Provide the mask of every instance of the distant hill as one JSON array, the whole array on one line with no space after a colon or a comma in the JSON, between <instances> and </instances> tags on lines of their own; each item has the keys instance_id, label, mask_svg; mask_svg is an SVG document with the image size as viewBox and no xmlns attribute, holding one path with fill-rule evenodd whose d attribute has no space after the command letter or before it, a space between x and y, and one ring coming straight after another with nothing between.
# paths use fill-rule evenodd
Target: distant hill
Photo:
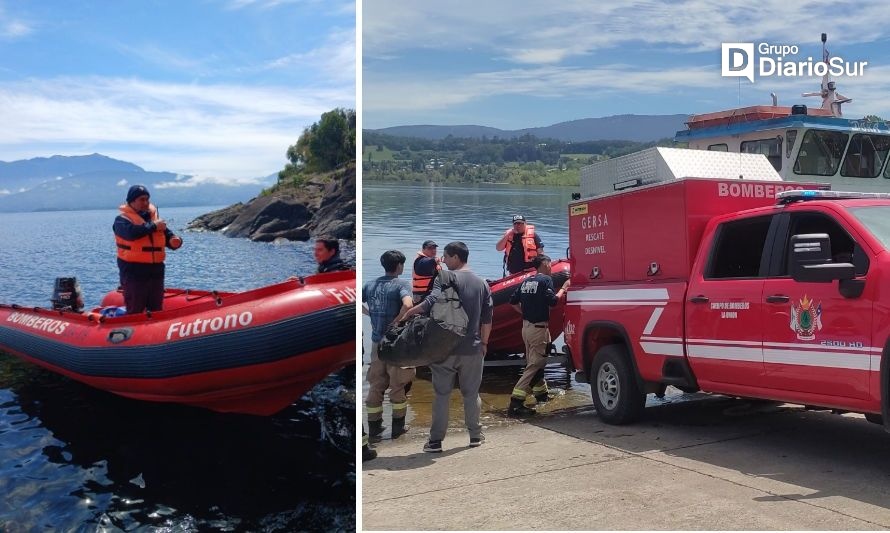
<instances>
[{"instance_id":1,"label":"distant hill","mask_svg":"<svg viewBox=\"0 0 890 533\"><path fill-rule=\"evenodd\" d=\"M400 137L411 137L428 139L433 140L440 140L445 138L449 135L460 138L480 138L484 136L491 138L495 136L502 137L506 137L513 136L506 130L491 127L470 125L455 125L451 126L443 125L408 125L404 126L396 126L374 130L370 130L388 135Z\"/></svg>"},{"instance_id":2,"label":"distant hill","mask_svg":"<svg viewBox=\"0 0 890 533\"><path fill-rule=\"evenodd\" d=\"M599 140L625 140L639 142L648 142L674 136L676 132L685 128L685 122L689 116L685 114L673 115L620 115L598 118L588 118L559 123L544 127L528 128L517 130L505 130L483 126L469 125L442 126L438 125L415 125L397 126L372 130L389 135L403 137L413 137L436 140L444 139L449 135L466 138L497 137L506 138L519 137L529 134L541 139L554 139L573 142Z\"/></svg>"},{"instance_id":3,"label":"distant hill","mask_svg":"<svg viewBox=\"0 0 890 533\"><path fill-rule=\"evenodd\" d=\"M227 185L211 182L196 182L190 176L167 172L151 172L131 163L110 158L99 153L85 156L56 156L0 163L0 212L13 212L115 208L124 201L128 188L134 184L144 184L151 191L152 199L160 208L203 205L223 205L247 200L258 195L264 187L276 183L277 175L267 176L250 185Z\"/></svg>"}]
</instances>

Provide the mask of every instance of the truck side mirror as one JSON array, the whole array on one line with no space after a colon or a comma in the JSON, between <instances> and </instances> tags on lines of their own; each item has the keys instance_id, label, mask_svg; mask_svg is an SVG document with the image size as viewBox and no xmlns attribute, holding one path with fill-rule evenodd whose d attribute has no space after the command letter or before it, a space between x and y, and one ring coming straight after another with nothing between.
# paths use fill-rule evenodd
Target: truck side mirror
<instances>
[{"instance_id":1,"label":"truck side mirror","mask_svg":"<svg viewBox=\"0 0 890 533\"><path fill-rule=\"evenodd\" d=\"M851 263L833 263L832 258L830 238L825 232L817 234L802 234L792 236L790 244L790 269L792 278L796 281L803 282L819 282L826 283L835 280L847 280L855 278L855 266Z\"/></svg>"}]
</instances>

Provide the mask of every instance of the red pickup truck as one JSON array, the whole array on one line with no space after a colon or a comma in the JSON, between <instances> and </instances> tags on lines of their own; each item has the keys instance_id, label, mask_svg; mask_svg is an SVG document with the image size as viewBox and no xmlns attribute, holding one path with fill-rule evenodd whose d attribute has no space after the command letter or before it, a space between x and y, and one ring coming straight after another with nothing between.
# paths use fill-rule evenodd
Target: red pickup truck
<instances>
[{"instance_id":1,"label":"red pickup truck","mask_svg":"<svg viewBox=\"0 0 890 533\"><path fill-rule=\"evenodd\" d=\"M890 404L890 296L881 292L890 289L890 195L796 190L820 187L816 184L735 180L679 179L569 203L571 283L567 296L565 338L579 381L590 383L593 402L602 421L614 424L630 423L642 414L647 394L663 392L669 384L681 389L804 404L863 413L872 422L888 421Z\"/></svg>"}]
</instances>

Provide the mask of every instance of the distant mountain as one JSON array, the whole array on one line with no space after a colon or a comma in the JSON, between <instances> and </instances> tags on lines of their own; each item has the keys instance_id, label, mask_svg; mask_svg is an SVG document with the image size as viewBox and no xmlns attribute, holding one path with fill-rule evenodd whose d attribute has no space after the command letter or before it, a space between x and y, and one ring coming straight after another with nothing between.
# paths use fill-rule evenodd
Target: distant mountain
<instances>
[{"instance_id":1,"label":"distant mountain","mask_svg":"<svg viewBox=\"0 0 890 533\"><path fill-rule=\"evenodd\" d=\"M448 126L426 125L407 125L371 130L389 135L403 137L415 137L434 140L440 140L448 136L476 138L497 136L503 138L520 137L527 134L540 138L550 138L565 141L624 140L639 142L648 142L674 136L676 132L685 128L685 122L689 116L685 114L673 115L620 115L598 118L588 118L559 123L544 127L528 128L517 130L504 130L483 126L470 125Z\"/></svg>"},{"instance_id":2,"label":"distant mountain","mask_svg":"<svg viewBox=\"0 0 890 533\"><path fill-rule=\"evenodd\" d=\"M373 130L377 132L399 137L412 137L435 140L443 139L450 135L461 138L480 138L485 136L490 138L496 136L503 137L507 137L511 136L507 130L503 130L491 127L470 125L407 125L405 126L397 126Z\"/></svg>"},{"instance_id":3,"label":"distant mountain","mask_svg":"<svg viewBox=\"0 0 890 533\"><path fill-rule=\"evenodd\" d=\"M250 185L226 185L210 182L198 182L190 176L166 172L149 172L136 165L97 154L85 156L57 156L10 162L0 162L0 212L94 209L115 208L124 201L128 188L134 184L143 184L150 190L153 201L159 208L204 205L225 205L248 200L258 195L262 188L276 183L277 173L267 176Z\"/></svg>"},{"instance_id":4,"label":"distant mountain","mask_svg":"<svg viewBox=\"0 0 890 533\"><path fill-rule=\"evenodd\" d=\"M0 189L5 189L11 192L17 191L23 188L27 189L47 180L59 177L68 177L86 172L102 171L121 172L138 172L144 170L134 164L116 160L100 154L94 154L83 156L62 156L42 157L11 162L0 161Z\"/></svg>"}]
</instances>

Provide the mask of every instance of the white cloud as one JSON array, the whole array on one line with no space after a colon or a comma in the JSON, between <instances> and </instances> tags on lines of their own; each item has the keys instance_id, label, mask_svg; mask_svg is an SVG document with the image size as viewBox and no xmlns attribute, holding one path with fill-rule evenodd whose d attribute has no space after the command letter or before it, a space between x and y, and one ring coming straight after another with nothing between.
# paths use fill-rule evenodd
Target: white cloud
<instances>
[{"instance_id":1,"label":"white cloud","mask_svg":"<svg viewBox=\"0 0 890 533\"><path fill-rule=\"evenodd\" d=\"M174 181L161 182L155 185L155 188L162 189L191 188L200 185L209 184L230 186L251 185L259 185L263 184L263 177L258 176L256 177L239 179L235 180L207 175L198 175L194 176L177 176Z\"/></svg>"},{"instance_id":2,"label":"white cloud","mask_svg":"<svg viewBox=\"0 0 890 533\"><path fill-rule=\"evenodd\" d=\"M623 92L658 93L684 87L721 87L727 83L719 74L719 68L709 67L638 71L623 65L607 65L599 68L539 67L473 74L451 78L387 77L382 81L366 79L363 94L365 108L375 111L421 109L440 109L478 99L506 95L519 95L545 97L557 97L603 95Z\"/></svg>"},{"instance_id":3,"label":"white cloud","mask_svg":"<svg viewBox=\"0 0 890 533\"><path fill-rule=\"evenodd\" d=\"M400 120L416 123L452 114L457 122L473 120L471 108L460 106L505 96L537 97L552 107L559 98L591 103L583 116L598 116L645 107L648 97L658 96L662 106L671 101L675 107L661 112L701 112L734 106L736 93L742 106L769 102L769 92L776 92L784 105L803 102L816 107L819 99L802 99L800 92L818 90L819 81L768 77L753 85L719 77L720 43L732 41L799 45L803 55L820 55L819 31L828 31L830 51L851 61L870 58L848 57L845 47L886 38L886 29L875 21L886 19L883 5L863 5L837 18L837 4L826 0L764 0L753 10L749 0L639 0L593 3L586 0L568 0L544 6L534 0L489 1L453 0L445 4L404 0L369 0L363 9L363 103L368 127L381 127ZM864 79L838 79L840 91L855 99L844 107L847 116L879 113L889 105L876 96L884 93L889 76L872 65ZM520 127L522 110L500 120L502 127ZM643 65L616 64L619 58L650 56Z\"/></svg>"},{"instance_id":4,"label":"white cloud","mask_svg":"<svg viewBox=\"0 0 890 533\"><path fill-rule=\"evenodd\" d=\"M33 32L33 27L23 20L11 16L6 13L2 4L0 4L0 39L5 40L14 40L28 35Z\"/></svg>"},{"instance_id":5,"label":"white cloud","mask_svg":"<svg viewBox=\"0 0 890 533\"><path fill-rule=\"evenodd\" d=\"M299 4L310 5L316 10L323 10L328 14L336 15L355 14L355 1L344 1L340 0L336 1L324 0L227 0L225 3L225 8L231 10L238 10L252 8L262 10L266 10L288 5Z\"/></svg>"},{"instance_id":6,"label":"white cloud","mask_svg":"<svg viewBox=\"0 0 890 533\"><path fill-rule=\"evenodd\" d=\"M550 64L633 43L692 52L719 50L720 42L744 42L771 38L802 45L810 43L818 50L818 33L830 21L829 33L834 42L853 43L869 42L884 35L884 27L875 21L885 20L885 6L879 3L861 4L838 15L838 3L822 0L791 2L784 0L764 0L752 9L750 0L684 0L676 2L645 0L594 3L587 0L567 0L543 5L536 0L487 1L457 0L444 3L403 0L371 0L363 6L363 53L369 58L388 58L416 49L461 50L471 47L479 54L493 58L503 58L518 63Z\"/></svg>"},{"instance_id":7,"label":"white cloud","mask_svg":"<svg viewBox=\"0 0 890 533\"><path fill-rule=\"evenodd\" d=\"M11 191L7 189L0 189L0 195L7 195L11 194Z\"/></svg>"},{"instance_id":8,"label":"white cloud","mask_svg":"<svg viewBox=\"0 0 890 533\"><path fill-rule=\"evenodd\" d=\"M144 43L139 45L128 43L116 43L114 46L120 51L153 65L173 70L188 71L195 75L207 70L206 60L200 60L186 56L182 54L166 48L154 43Z\"/></svg>"},{"instance_id":9,"label":"white cloud","mask_svg":"<svg viewBox=\"0 0 890 533\"><path fill-rule=\"evenodd\" d=\"M218 84L210 85L165 83L122 78L57 78L0 83L0 124L16 124L14 128L0 128L0 159L7 160L53 154L71 155L96 152L133 162L149 170L165 170L189 174L218 176L222 178L246 178L265 175L284 166L286 148L295 142L302 129L318 119L322 113L336 107L354 107L354 87L347 85L337 88L254 87Z\"/></svg>"},{"instance_id":10,"label":"white cloud","mask_svg":"<svg viewBox=\"0 0 890 533\"><path fill-rule=\"evenodd\" d=\"M128 181L125 179L121 179L115 184L120 187L124 187L128 185Z\"/></svg>"},{"instance_id":11,"label":"white cloud","mask_svg":"<svg viewBox=\"0 0 890 533\"><path fill-rule=\"evenodd\" d=\"M331 80L354 85L355 81L356 61L355 63L356 47L355 28L344 30L335 30L331 31L322 46L303 53L295 53L266 62L260 69L264 70L287 69L313 69L319 71L326 78Z\"/></svg>"},{"instance_id":12,"label":"white cloud","mask_svg":"<svg viewBox=\"0 0 890 533\"><path fill-rule=\"evenodd\" d=\"M316 4L321 3L320 0L228 0L227 5L228 9L236 10L250 7L254 7L262 9L268 9L276 7L280 5L295 4Z\"/></svg>"}]
</instances>

